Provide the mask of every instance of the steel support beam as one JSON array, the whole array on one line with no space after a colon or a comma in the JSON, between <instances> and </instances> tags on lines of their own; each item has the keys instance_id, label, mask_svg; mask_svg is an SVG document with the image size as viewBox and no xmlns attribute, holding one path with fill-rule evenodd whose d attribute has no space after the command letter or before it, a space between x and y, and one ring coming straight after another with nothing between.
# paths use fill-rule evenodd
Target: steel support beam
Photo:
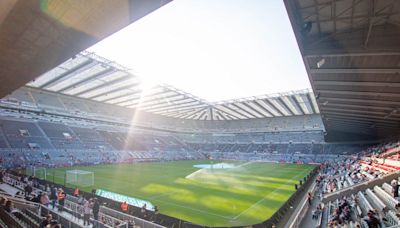
<instances>
[{"instance_id":1,"label":"steel support beam","mask_svg":"<svg viewBox=\"0 0 400 228\"><path fill-rule=\"evenodd\" d=\"M310 71L311 74L399 74L400 72L400 68L375 68L377 69L367 68L369 69L363 68L359 69L353 68L344 69L334 68L329 69L325 68L311 68Z\"/></svg>"},{"instance_id":2,"label":"steel support beam","mask_svg":"<svg viewBox=\"0 0 400 228\"><path fill-rule=\"evenodd\" d=\"M331 86L351 86L378 87L400 87L400 83L392 82L377 82L357 81L326 81L314 80L314 85Z\"/></svg>"},{"instance_id":3,"label":"steel support beam","mask_svg":"<svg viewBox=\"0 0 400 228\"><path fill-rule=\"evenodd\" d=\"M400 97L400 93L393 93L377 92L373 92L355 91L342 91L332 90L328 90L324 89L326 90L319 90L317 91L323 94L322 97L325 97L324 93L325 94L329 94L348 95L352 95L367 96L371 96L390 97ZM364 99L368 99L367 97Z\"/></svg>"}]
</instances>

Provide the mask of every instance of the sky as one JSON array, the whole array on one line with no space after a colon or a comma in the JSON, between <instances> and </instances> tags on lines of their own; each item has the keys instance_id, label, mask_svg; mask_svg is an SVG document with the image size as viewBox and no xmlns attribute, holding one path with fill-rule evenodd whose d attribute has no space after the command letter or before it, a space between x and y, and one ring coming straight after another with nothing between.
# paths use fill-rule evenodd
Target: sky
<instances>
[{"instance_id":1,"label":"sky","mask_svg":"<svg viewBox=\"0 0 400 228\"><path fill-rule=\"evenodd\" d=\"M87 50L130 68L137 75L149 85L160 83L168 84L211 102L311 88L284 4L282 0L175 0L99 42Z\"/></svg>"}]
</instances>

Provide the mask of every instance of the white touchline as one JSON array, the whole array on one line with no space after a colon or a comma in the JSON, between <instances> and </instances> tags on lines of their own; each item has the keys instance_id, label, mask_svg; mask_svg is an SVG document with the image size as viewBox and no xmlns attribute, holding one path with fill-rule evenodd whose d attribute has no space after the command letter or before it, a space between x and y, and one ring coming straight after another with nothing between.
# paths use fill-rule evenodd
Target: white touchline
<instances>
[{"instance_id":1,"label":"white touchline","mask_svg":"<svg viewBox=\"0 0 400 228\"><path fill-rule=\"evenodd\" d=\"M295 178L299 176L300 175L301 175L306 172L310 170L304 170L304 171L298 174L290 180L289 180L283 184L281 185L273 191L268 194L258 201L245 210L243 211L238 215L232 218L235 220L245 213L249 210L256 206L257 205L262 202L266 199L266 197L270 196L277 192L277 191L281 189L282 186L284 186Z\"/></svg>"}]
</instances>

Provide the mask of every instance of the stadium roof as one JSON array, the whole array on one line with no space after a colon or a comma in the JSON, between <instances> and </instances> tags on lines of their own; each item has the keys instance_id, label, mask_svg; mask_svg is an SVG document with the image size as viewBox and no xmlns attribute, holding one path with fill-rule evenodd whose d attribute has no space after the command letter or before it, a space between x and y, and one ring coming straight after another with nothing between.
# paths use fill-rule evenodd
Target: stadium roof
<instances>
[{"instance_id":1,"label":"stadium roof","mask_svg":"<svg viewBox=\"0 0 400 228\"><path fill-rule=\"evenodd\" d=\"M1 80L0 87L0 99L35 78L62 63L67 59L144 16L170 2L170 0L143 0L95 1L41 1L14 0L10 1L0 1L0 76Z\"/></svg>"},{"instance_id":2,"label":"stadium roof","mask_svg":"<svg viewBox=\"0 0 400 228\"><path fill-rule=\"evenodd\" d=\"M316 95L325 127L329 136L334 132L343 132L361 134L377 139L400 134L400 1L395 0L284 0L298 41L313 89Z\"/></svg>"},{"instance_id":3,"label":"stadium roof","mask_svg":"<svg viewBox=\"0 0 400 228\"><path fill-rule=\"evenodd\" d=\"M161 84L146 88L144 83L129 69L92 53L85 51L70 59L27 84L28 86L63 94L144 111L176 118L200 120L229 120L261 118L313 114L319 113L315 98L311 90L306 90L277 94L252 97L211 103L168 85Z\"/></svg>"}]
</instances>

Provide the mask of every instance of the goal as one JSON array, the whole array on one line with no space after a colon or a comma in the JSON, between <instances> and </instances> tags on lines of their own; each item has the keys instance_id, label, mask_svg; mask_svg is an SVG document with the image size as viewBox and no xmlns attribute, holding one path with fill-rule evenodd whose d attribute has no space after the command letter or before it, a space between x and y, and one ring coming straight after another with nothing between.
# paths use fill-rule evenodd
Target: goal
<instances>
[{"instance_id":1,"label":"goal","mask_svg":"<svg viewBox=\"0 0 400 228\"><path fill-rule=\"evenodd\" d=\"M95 185L94 184L94 173L89 171L79 170L67 170L65 174L65 184L69 184L75 186L86 187Z\"/></svg>"},{"instance_id":2,"label":"goal","mask_svg":"<svg viewBox=\"0 0 400 228\"><path fill-rule=\"evenodd\" d=\"M42 167L41 167L30 166L26 168L26 175L33 176L39 179L41 179L46 180L47 176L47 172L46 168Z\"/></svg>"}]
</instances>

